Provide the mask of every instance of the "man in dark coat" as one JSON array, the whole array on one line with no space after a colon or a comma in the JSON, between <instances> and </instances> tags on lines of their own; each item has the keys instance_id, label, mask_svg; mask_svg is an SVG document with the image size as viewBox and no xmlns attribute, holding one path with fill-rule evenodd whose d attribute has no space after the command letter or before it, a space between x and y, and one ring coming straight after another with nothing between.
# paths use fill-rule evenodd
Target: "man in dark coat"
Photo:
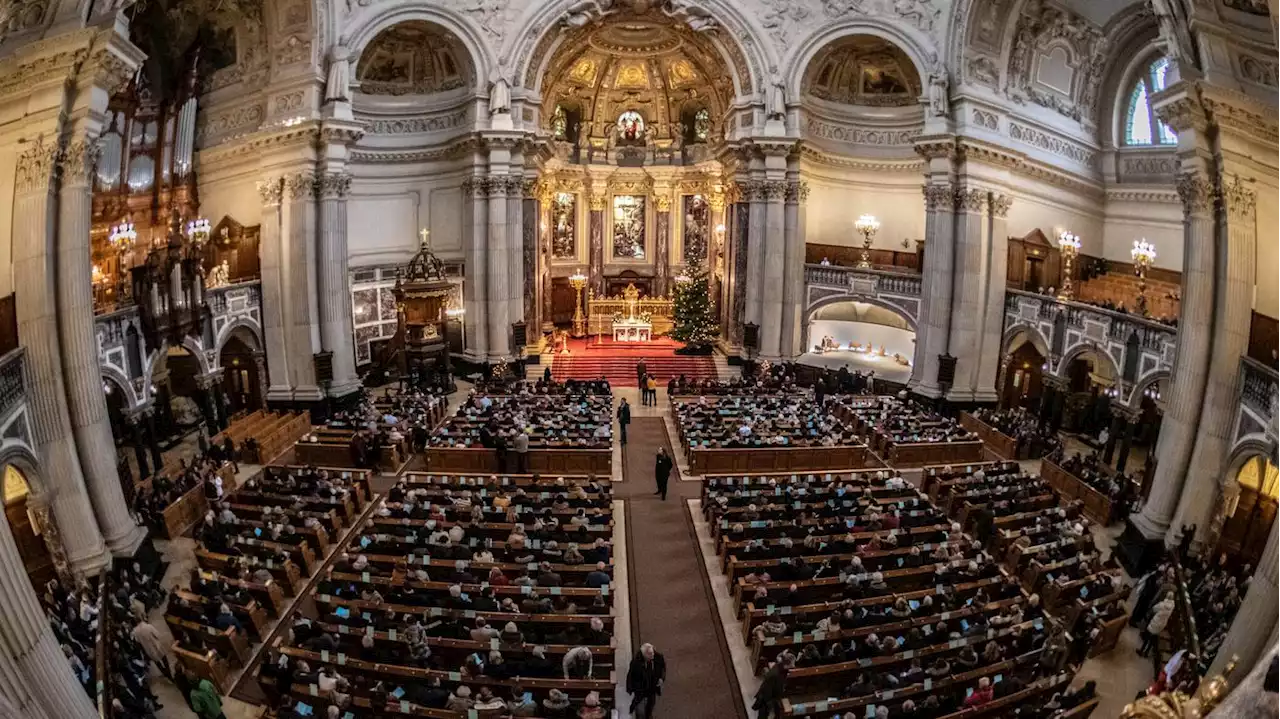
<instances>
[{"instance_id":1,"label":"man in dark coat","mask_svg":"<svg viewBox=\"0 0 1280 719\"><path fill-rule=\"evenodd\" d=\"M625 446L627 442L627 428L631 420L631 411L630 406L624 397L617 411L617 416L620 428L620 441L622 446Z\"/></svg>"},{"instance_id":2,"label":"man in dark coat","mask_svg":"<svg viewBox=\"0 0 1280 719\"><path fill-rule=\"evenodd\" d=\"M655 475L657 490L654 494L660 495L663 501L667 499L668 481L673 465L672 460L665 447L660 447L656 456L655 465Z\"/></svg>"},{"instance_id":3,"label":"man in dark coat","mask_svg":"<svg viewBox=\"0 0 1280 719\"><path fill-rule=\"evenodd\" d=\"M642 388L645 386L643 381L647 374L647 366L644 359L642 357L637 363L635 369L636 369L637 385Z\"/></svg>"},{"instance_id":4,"label":"man in dark coat","mask_svg":"<svg viewBox=\"0 0 1280 719\"><path fill-rule=\"evenodd\" d=\"M665 677L665 660L662 654L656 652L652 644L646 642L632 660L626 678L626 687L632 698L630 713L644 719L651 719L656 699L660 694Z\"/></svg>"},{"instance_id":5,"label":"man in dark coat","mask_svg":"<svg viewBox=\"0 0 1280 719\"><path fill-rule=\"evenodd\" d=\"M781 717L781 706L786 694L786 680L794 660L789 654L783 654L770 667L764 676L759 689L756 694L753 707L757 712L757 719L771 719L775 717Z\"/></svg>"}]
</instances>

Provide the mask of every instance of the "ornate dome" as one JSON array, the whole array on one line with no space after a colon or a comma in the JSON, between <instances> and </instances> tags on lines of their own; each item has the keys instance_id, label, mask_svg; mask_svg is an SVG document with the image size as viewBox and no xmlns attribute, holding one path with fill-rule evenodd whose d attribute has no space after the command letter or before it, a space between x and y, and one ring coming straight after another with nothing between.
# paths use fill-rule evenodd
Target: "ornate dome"
<instances>
[{"instance_id":1,"label":"ornate dome","mask_svg":"<svg viewBox=\"0 0 1280 719\"><path fill-rule=\"evenodd\" d=\"M400 23L381 31L364 49L356 66L354 87L360 92L370 95L422 95L443 92L470 85L472 72L467 52L459 40L446 30L428 22L414 20Z\"/></svg>"},{"instance_id":2,"label":"ornate dome","mask_svg":"<svg viewBox=\"0 0 1280 719\"><path fill-rule=\"evenodd\" d=\"M816 98L843 104L881 106L907 106L917 104L922 90L920 76L910 59L896 46L880 38L866 35L855 35L837 41L822 49L809 64L802 85L802 92Z\"/></svg>"},{"instance_id":3,"label":"ornate dome","mask_svg":"<svg viewBox=\"0 0 1280 719\"><path fill-rule=\"evenodd\" d=\"M717 133L732 89L730 75L709 40L676 21L652 14L609 19L573 30L548 63L542 92L544 126L554 135L575 140L578 127L593 137L605 137L626 113L636 113L655 138L673 138L684 134L689 141L704 140Z\"/></svg>"}]
</instances>

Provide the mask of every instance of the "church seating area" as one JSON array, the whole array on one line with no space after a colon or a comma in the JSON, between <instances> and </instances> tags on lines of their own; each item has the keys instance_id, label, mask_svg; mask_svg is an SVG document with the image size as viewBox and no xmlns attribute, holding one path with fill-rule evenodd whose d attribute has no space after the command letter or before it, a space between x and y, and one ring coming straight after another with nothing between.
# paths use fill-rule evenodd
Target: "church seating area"
<instances>
[{"instance_id":1,"label":"church seating area","mask_svg":"<svg viewBox=\"0 0 1280 719\"><path fill-rule=\"evenodd\" d=\"M1033 414L1021 408L1003 409L979 409L972 412L962 412L959 419L961 427L976 434L979 439L985 443L988 449L1000 458L1017 460L1028 459L1037 459L1056 450L1060 445L1060 439Z\"/></svg>"},{"instance_id":2,"label":"church seating area","mask_svg":"<svg viewBox=\"0 0 1280 719\"><path fill-rule=\"evenodd\" d=\"M1079 282L1077 296L1081 302L1117 309L1123 307L1128 313L1136 313L1139 293L1139 279L1131 274L1108 273ZM1148 309L1151 319L1159 321L1173 320L1179 317L1181 289L1179 284L1148 277L1146 292Z\"/></svg>"},{"instance_id":3,"label":"church seating area","mask_svg":"<svg viewBox=\"0 0 1280 719\"><path fill-rule=\"evenodd\" d=\"M215 444L222 444L226 438L230 438L236 447L241 448L241 461L257 464L269 463L289 449L297 441L311 429L307 413L293 412L273 412L257 410L233 422L212 440Z\"/></svg>"},{"instance_id":4,"label":"church seating area","mask_svg":"<svg viewBox=\"0 0 1280 719\"><path fill-rule=\"evenodd\" d=\"M705 477L701 505L714 530L719 557L733 584L735 609L758 676L773 670L779 662L788 665L785 696L779 698L782 716L877 716L877 711L923 717L999 715L1000 706L1035 704L1062 690L1074 676L1056 620L1046 617L1015 574L1007 570L893 469L808 474Z\"/></svg>"},{"instance_id":5,"label":"church seating area","mask_svg":"<svg viewBox=\"0 0 1280 719\"><path fill-rule=\"evenodd\" d=\"M517 716L563 716L550 709L612 706L620 671L615 662L614 624L627 618L616 615L612 534L612 489L609 481L580 476L545 479L534 475L468 476L434 473L409 473L390 490L382 507L359 528L349 550L337 558L317 584L314 599L316 615L276 641L258 679L270 692L313 707L319 716L329 704L427 716L496 716L523 705L529 712ZM340 677L337 690L324 685L332 677Z\"/></svg>"},{"instance_id":6,"label":"church seating area","mask_svg":"<svg viewBox=\"0 0 1280 719\"><path fill-rule=\"evenodd\" d=\"M1096 452L1083 455L1077 452L1065 458L1060 450L1041 460L1041 475L1062 495L1084 501L1086 516L1104 525L1109 525L1126 515L1129 507L1139 496L1141 487L1133 477L1117 472L1110 466L1102 462Z\"/></svg>"},{"instance_id":7,"label":"church seating area","mask_svg":"<svg viewBox=\"0 0 1280 719\"><path fill-rule=\"evenodd\" d=\"M884 396L874 398L843 396L833 399L835 415L847 422L875 453L890 465L898 469L950 463L980 462L985 459L985 448L977 434L962 427L956 419L942 416L919 405Z\"/></svg>"}]
</instances>

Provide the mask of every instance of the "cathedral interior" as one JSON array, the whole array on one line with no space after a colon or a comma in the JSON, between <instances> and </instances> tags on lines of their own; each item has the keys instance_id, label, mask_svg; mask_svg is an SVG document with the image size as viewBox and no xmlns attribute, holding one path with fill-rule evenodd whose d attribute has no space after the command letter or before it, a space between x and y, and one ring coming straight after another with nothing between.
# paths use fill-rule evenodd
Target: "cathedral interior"
<instances>
[{"instance_id":1,"label":"cathedral interior","mask_svg":"<svg viewBox=\"0 0 1280 719\"><path fill-rule=\"evenodd\" d=\"M1233 717L1276 708L1280 282L1280 96L1274 0L0 0L0 449L6 520L0 526L0 719L508 717Z\"/></svg>"}]
</instances>

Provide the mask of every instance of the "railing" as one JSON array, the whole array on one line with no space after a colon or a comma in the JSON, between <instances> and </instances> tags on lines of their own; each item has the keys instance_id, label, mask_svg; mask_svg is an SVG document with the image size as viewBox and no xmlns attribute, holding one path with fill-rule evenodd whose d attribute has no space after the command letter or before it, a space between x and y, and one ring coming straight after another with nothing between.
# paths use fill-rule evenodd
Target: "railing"
<instances>
[{"instance_id":1,"label":"railing","mask_svg":"<svg viewBox=\"0 0 1280 719\"><path fill-rule=\"evenodd\" d=\"M1248 357L1241 357L1240 373L1241 402L1243 406L1257 416L1263 423L1264 427L1270 427L1275 423L1277 410L1276 400L1277 392L1280 387L1280 378L1276 370Z\"/></svg>"},{"instance_id":2,"label":"railing","mask_svg":"<svg viewBox=\"0 0 1280 719\"><path fill-rule=\"evenodd\" d=\"M7 417L17 405L25 401L25 382L24 377L25 349L20 347L10 351L0 358L0 417Z\"/></svg>"},{"instance_id":3,"label":"railing","mask_svg":"<svg viewBox=\"0 0 1280 719\"><path fill-rule=\"evenodd\" d=\"M922 279L920 275L873 269L861 269L833 265L805 264L805 280L808 285L815 285L846 288L862 294L878 294L882 293L910 297L920 297L922 292Z\"/></svg>"},{"instance_id":4,"label":"railing","mask_svg":"<svg viewBox=\"0 0 1280 719\"><path fill-rule=\"evenodd\" d=\"M1016 313L1020 307L1019 298L1039 302L1038 315L1041 319L1051 319L1056 307L1068 311L1068 326L1083 327L1086 318L1107 325L1109 335L1116 339L1127 339L1130 330L1138 329L1140 337L1145 333L1154 338L1148 342L1148 349L1155 349L1163 344L1165 338L1176 338L1178 328L1138 316L1072 300L1064 300L1038 293L1009 289L1006 298L1006 310Z\"/></svg>"}]
</instances>

